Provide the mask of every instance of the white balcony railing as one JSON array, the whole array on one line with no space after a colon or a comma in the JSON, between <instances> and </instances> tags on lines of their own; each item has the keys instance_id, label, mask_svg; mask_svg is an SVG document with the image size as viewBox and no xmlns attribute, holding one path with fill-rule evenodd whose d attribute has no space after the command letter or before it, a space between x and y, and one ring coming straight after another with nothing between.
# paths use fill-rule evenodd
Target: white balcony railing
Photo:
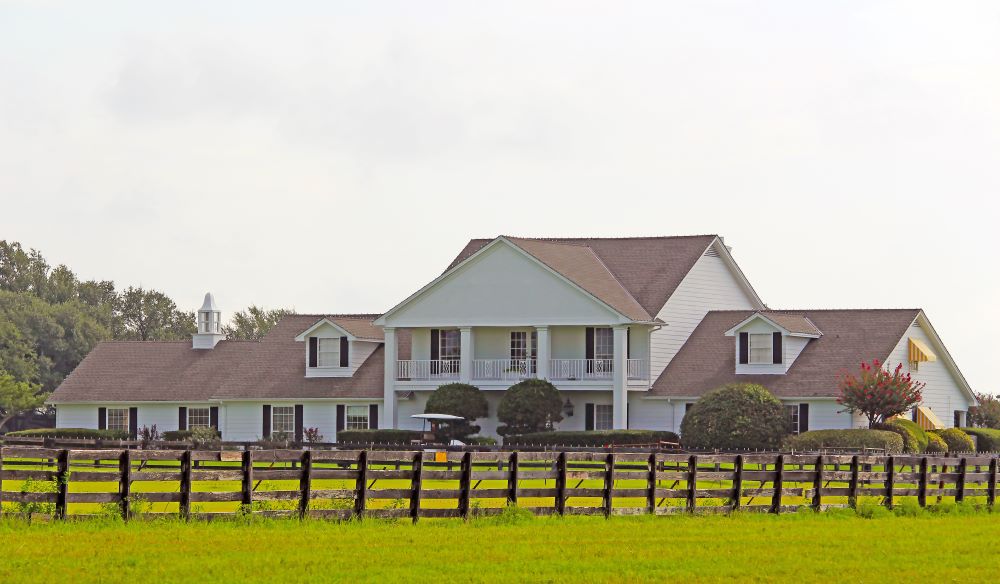
<instances>
[{"instance_id":1,"label":"white balcony railing","mask_svg":"<svg viewBox=\"0 0 1000 584\"><path fill-rule=\"evenodd\" d=\"M397 380L404 380L458 379L460 371L460 360L398 360L397 365Z\"/></svg>"},{"instance_id":2,"label":"white balcony railing","mask_svg":"<svg viewBox=\"0 0 1000 584\"><path fill-rule=\"evenodd\" d=\"M641 359L627 359L627 378L631 380L644 380L648 379L648 364L647 360Z\"/></svg>"},{"instance_id":3,"label":"white balcony railing","mask_svg":"<svg viewBox=\"0 0 1000 584\"><path fill-rule=\"evenodd\" d=\"M610 379L613 375L613 359L551 359L549 375L551 379L565 380Z\"/></svg>"},{"instance_id":4,"label":"white balcony railing","mask_svg":"<svg viewBox=\"0 0 1000 584\"><path fill-rule=\"evenodd\" d=\"M504 359L475 359L473 363L472 378L478 380L495 380L514 381L536 377L536 361L525 359L516 360Z\"/></svg>"}]
</instances>

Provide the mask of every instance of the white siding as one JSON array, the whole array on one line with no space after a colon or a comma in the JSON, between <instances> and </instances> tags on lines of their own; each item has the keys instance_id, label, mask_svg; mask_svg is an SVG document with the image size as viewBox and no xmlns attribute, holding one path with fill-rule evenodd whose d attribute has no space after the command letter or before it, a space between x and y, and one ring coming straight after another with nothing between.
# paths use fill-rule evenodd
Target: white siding
<instances>
[{"instance_id":1,"label":"white siding","mask_svg":"<svg viewBox=\"0 0 1000 584\"><path fill-rule=\"evenodd\" d=\"M361 341L352 341L350 344L350 360L351 374L354 374L381 344L377 342Z\"/></svg>"},{"instance_id":2,"label":"white siding","mask_svg":"<svg viewBox=\"0 0 1000 584\"><path fill-rule=\"evenodd\" d=\"M629 392L629 429L668 430L674 431L673 410L673 405L666 400L654 399L643 399L643 393Z\"/></svg>"},{"instance_id":3,"label":"white siding","mask_svg":"<svg viewBox=\"0 0 1000 584\"><path fill-rule=\"evenodd\" d=\"M56 405L56 427L61 428L87 428L96 429L98 425L98 408L102 407L113 408L137 407L137 428L157 426L158 432L177 430L179 426L179 407L210 407L215 404L192 402L165 402L161 403L126 403L60 404ZM220 407L220 427L222 424L222 411Z\"/></svg>"},{"instance_id":4,"label":"white siding","mask_svg":"<svg viewBox=\"0 0 1000 584\"><path fill-rule=\"evenodd\" d=\"M959 384L945 363L943 347L926 332L929 328L919 320L910 327L889 356L888 363L893 367L900 363L904 364L904 370L911 372L914 379L927 384L922 392L924 405L932 410L946 427L953 427L954 410L967 411L971 403L964 394ZM908 342L911 337L922 341L934 351L938 358L933 362L920 363L918 369L912 370L908 361Z\"/></svg>"},{"instance_id":5,"label":"white siding","mask_svg":"<svg viewBox=\"0 0 1000 584\"><path fill-rule=\"evenodd\" d=\"M712 310L750 310L760 308L753 297L747 293L721 257L706 255L698 260L668 300L657 316L667 324L652 334L650 353L652 379L656 379L707 313Z\"/></svg>"},{"instance_id":6,"label":"white siding","mask_svg":"<svg viewBox=\"0 0 1000 584\"><path fill-rule=\"evenodd\" d=\"M308 367L308 352L309 342L307 337L303 344L303 364L305 377L352 377L357 370L381 343L355 340L349 342L349 354L348 367L344 368L338 367L322 367L312 368ZM338 339L345 335L339 330L325 322L313 332L309 337Z\"/></svg>"},{"instance_id":7,"label":"white siding","mask_svg":"<svg viewBox=\"0 0 1000 584\"><path fill-rule=\"evenodd\" d=\"M98 425L98 420L97 405L83 404L58 404L56 407L56 427L61 428L81 428L96 429Z\"/></svg>"}]
</instances>

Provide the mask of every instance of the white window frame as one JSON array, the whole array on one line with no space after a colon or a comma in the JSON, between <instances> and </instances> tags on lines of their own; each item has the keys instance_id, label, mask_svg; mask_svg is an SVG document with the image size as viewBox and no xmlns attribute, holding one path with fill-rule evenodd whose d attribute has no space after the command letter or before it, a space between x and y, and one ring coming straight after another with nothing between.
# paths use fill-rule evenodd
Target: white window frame
<instances>
[{"instance_id":1,"label":"white window frame","mask_svg":"<svg viewBox=\"0 0 1000 584\"><path fill-rule=\"evenodd\" d=\"M108 408L106 414L106 429L114 431L130 431L129 424L129 408ZM121 424L118 424L116 419L113 425L113 418L117 418L120 414L121 420Z\"/></svg>"},{"instance_id":2,"label":"white window frame","mask_svg":"<svg viewBox=\"0 0 1000 584\"><path fill-rule=\"evenodd\" d=\"M211 411L209 407L189 407L187 410L187 429L192 430L196 428L203 427L207 428L211 426Z\"/></svg>"},{"instance_id":3,"label":"white window frame","mask_svg":"<svg viewBox=\"0 0 1000 584\"><path fill-rule=\"evenodd\" d=\"M440 360L445 361L459 361L461 358L461 332L457 329L440 329L438 336L438 355Z\"/></svg>"},{"instance_id":4,"label":"white window frame","mask_svg":"<svg viewBox=\"0 0 1000 584\"><path fill-rule=\"evenodd\" d=\"M612 328L604 327L595 327L594 332L594 359L598 360L613 361L614 357L614 333Z\"/></svg>"},{"instance_id":5,"label":"white window frame","mask_svg":"<svg viewBox=\"0 0 1000 584\"><path fill-rule=\"evenodd\" d=\"M347 405L345 409L345 429L349 430L362 429L369 429L370 425L370 406L366 405Z\"/></svg>"},{"instance_id":6,"label":"white window frame","mask_svg":"<svg viewBox=\"0 0 1000 584\"><path fill-rule=\"evenodd\" d=\"M329 338L327 337L317 337L317 368L333 368L340 367L340 348L341 342L340 337Z\"/></svg>"},{"instance_id":7,"label":"white window frame","mask_svg":"<svg viewBox=\"0 0 1000 584\"><path fill-rule=\"evenodd\" d=\"M786 403L786 409L788 413L791 423L792 434L797 436L800 432L800 404L793 404L787 405Z\"/></svg>"},{"instance_id":8,"label":"white window frame","mask_svg":"<svg viewBox=\"0 0 1000 584\"><path fill-rule=\"evenodd\" d=\"M594 409L594 430L601 431L613 430L613 405L609 404L595 404Z\"/></svg>"},{"instance_id":9,"label":"white window frame","mask_svg":"<svg viewBox=\"0 0 1000 584\"><path fill-rule=\"evenodd\" d=\"M749 364L754 365L758 365L773 364L773 333L750 333L748 341ZM766 342L766 346L762 345Z\"/></svg>"},{"instance_id":10,"label":"white window frame","mask_svg":"<svg viewBox=\"0 0 1000 584\"><path fill-rule=\"evenodd\" d=\"M271 431L272 435L282 433L290 436L294 435L295 429L295 410L294 406L272 406L272 416ZM284 425L287 421L287 427Z\"/></svg>"}]
</instances>

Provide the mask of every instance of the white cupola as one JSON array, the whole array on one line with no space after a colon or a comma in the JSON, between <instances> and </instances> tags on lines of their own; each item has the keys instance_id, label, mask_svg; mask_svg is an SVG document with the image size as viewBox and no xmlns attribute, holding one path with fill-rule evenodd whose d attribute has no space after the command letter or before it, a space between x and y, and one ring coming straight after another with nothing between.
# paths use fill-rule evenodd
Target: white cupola
<instances>
[{"instance_id":1,"label":"white cupola","mask_svg":"<svg viewBox=\"0 0 1000 584\"><path fill-rule=\"evenodd\" d=\"M225 339L225 335L221 332L221 312L216 305L213 297L211 293L206 293L202 307L198 310L197 317L197 324L198 328L197 333L193 335L193 349L213 349L218 342Z\"/></svg>"}]
</instances>

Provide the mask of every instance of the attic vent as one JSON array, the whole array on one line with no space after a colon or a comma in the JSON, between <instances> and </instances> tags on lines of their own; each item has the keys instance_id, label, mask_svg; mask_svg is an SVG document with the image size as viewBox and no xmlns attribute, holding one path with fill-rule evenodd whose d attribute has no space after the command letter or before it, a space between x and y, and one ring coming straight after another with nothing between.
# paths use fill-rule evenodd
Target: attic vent
<instances>
[{"instance_id":1,"label":"attic vent","mask_svg":"<svg viewBox=\"0 0 1000 584\"><path fill-rule=\"evenodd\" d=\"M719 253L718 252L715 248L714 246L711 246L703 255L707 257L720 257Z\"/></svg>"}]
</instances>

